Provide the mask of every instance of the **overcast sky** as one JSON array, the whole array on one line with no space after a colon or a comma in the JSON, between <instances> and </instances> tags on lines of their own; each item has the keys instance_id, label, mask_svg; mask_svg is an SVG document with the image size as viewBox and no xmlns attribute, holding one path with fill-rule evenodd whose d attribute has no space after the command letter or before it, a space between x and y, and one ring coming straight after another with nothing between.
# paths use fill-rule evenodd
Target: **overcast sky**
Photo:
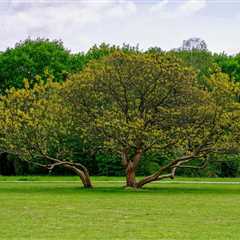
<instances>
[{"instance_id":1,"label":"overcast sky","mask_svg":"<svg viewBox=\"0 0 240 240\"><path fill-rule=\"evenodd\" d=\"M183 40L192 37L199 37L206 40L209 50L216 52L220 52L224 51L230 54L240 52L240 0L88 0L88 1L76 0L0 0L0 51L4 50L8 47L13 47L15 43L28 37L34 38L39 37L54 39L62 39L66 47L74 52L79 51L85 51L94 44L104 42L121 45L123 42L133 45L139 44L140 48L145 49L151 46L158 46L165 50L175 48L181 45Z\"/></svg>"}]
</instances>

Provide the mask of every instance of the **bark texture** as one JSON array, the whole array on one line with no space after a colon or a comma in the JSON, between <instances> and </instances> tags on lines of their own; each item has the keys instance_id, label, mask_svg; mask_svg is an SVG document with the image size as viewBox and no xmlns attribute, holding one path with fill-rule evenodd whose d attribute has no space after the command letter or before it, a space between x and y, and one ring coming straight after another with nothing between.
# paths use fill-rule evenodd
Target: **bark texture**
<instances>
[{"instance_id":1,"label":"bark texture","mask_svg":"<svg viewBox=\"0 0 240 240\"><path fill-rule=\"evenodd\" d=\"M79 176L83 184L84 188L92 188L93 186L91 182L89 174L87 170L88 169L84 169L82 170L75 166L67 165L69 164L64 164L63 166L68 169L71 170Z\"/></svg>"},{"instance_id":2,"label":"bark texture","mask_svg":"<svg viewBox=\"0 0 240 240\"><path fill-rule=\"evenodd\" d=\"M134 162L130 161L127 166L126 171L126 185L127 187L131 187L135 188L136 186L136 182L135 169L133 165L133 163Z\"/></svg>"}]
</instances>

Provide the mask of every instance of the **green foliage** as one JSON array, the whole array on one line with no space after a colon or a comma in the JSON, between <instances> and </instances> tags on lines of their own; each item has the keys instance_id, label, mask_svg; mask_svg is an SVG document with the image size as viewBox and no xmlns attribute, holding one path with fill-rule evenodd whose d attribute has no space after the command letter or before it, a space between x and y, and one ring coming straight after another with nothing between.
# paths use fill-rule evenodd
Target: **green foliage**
<instances>
[{"instance_id":1,"label":"green foliage","mask_svg":"<svg viewBox=\"0 0 240 240\"><path fill-rule=\"evenodd\" d=\"M71 104L75 104L73 109L76 115L76 119L83 118L83 111L86 115L86 123L92 122L96 131L103 133L105 146L116 149L121 150L126 147L136 148L139 144L143 144L147 148L152 145L156 146L161 145L166 135L162 129L158 127L160 122L171 132L170 122L174 119L173 111L177 118L181 107L185 109L187 102L187 94L191 100L190 91L195 91L190 82L194 79L194 73L190 70L183 67L178 63L177 59L165 57L156 57L148 54L128 53L115 52L115 54L92 63L79 75L73 76L69 85L69 91L66 95ZM166 119L161 119L164 113ZM171 115L173 119L168 119ZM163 109L166 104L167 108ZM90 125L91 130L93 125ZM165 96L167 98L165 103Z\"/></svg>"},{"instance_id":2,"label":"green foliage","mask_svg":"<svg viewBox=\"0 0 240 240\"><path fill-rule=\"evenodd\" d=\"M198 75L198 78L200 82L204 82L206 78L210 76L213 70L214 71L217 67L214 57L211 52L207 51L195 50L194 49L190 51L183 50L181 51L170 51L170 53L183 60L184 63L189 67L190 67L194 68Z\"/></svg>"},{"instance_id":3,"label":"green foliage","mask_svg":"<svg viewBox=\"0 0 240 240\"><path fill-rule=\"evenodd\" d=\"M152 47L148 48L148 50L144 53L158 54L164 53L163 52L163 50L159 47Z\"/></svg>"},{"instance_id":4,"label":"green foliage","mask_svg":"<svg viewBox=\"0 0 240 240\"><path fill-rule=\"evenodd\" d=\"M229 56L225 54L220 54L215 56L215 60L216 62L224 73L228 74L231 80L236 82L240 82L240 54L238 54L235 56Z\"/></svg>"},{"instance_id":5,"label":"green foliage","mask_svg":"<svg viewBox=\"0 0 240 240\"><path fill-rule=\"evenodd\" d=\"M72 54L69 50L65 49L61 41L51 41L48 39L43 39L39 38L35 40L27 39L16 44L14 48L10 48L5 51L0 53L0 93L4 93L5 90L13 87L18 88L22 88L24 79L28 79L29 83L31 87L38 82L38 78L40 78L46 82L47 78L45 78L45 72L48 72L52 76L54 81L61 82L65 80L70 74L81 71L88 62L94 60L107 56L120 49L125 52L138 51L138 47L132 47L129 45L125 44L121 47L113 45L113 46L103 43L99 46L95 45L85 53L78 53Z\"/></svg>"},{"instance_id":6,"label":"green foliage","mask_svg":"<svg viewBox=\"0 0 240 240\"><path fill-rule=\"evenodd\" d=\"M218 55L205 51L194 50L190 51L176 51L164 52L158 47L150 48L145 52L126 44L121 47L107 44L95 45L85 54L81 53L72 54L64 48L62 42L43 39L32 40L28 39L12 48L0 53L0 87L3 91L12 87L1 99L0 106L1 115L0 120L2 150L22 155L28 160L32 159L40 161L41 155L35 146L40 145L44 154L69 161L85 163L94 174L115 175L123 174L119 162L121 158L131 162L138 150L142 150L141 163L136 172L141 175L150 174L179 156L195 154L196 149L203 144L210 145L212 149L227 149L231 153L238 152L238 143L240 138L239 105L240 88L239 83L239 72L240 54L232 57L222 54ZM211 163L211 168L219 175L225 175L237 174L238 168L225 156L226 164L221 166ZM196 174L196 170L179 170L180 174ZM23 173L17 162L15 172ZM233 174L229 169L232 165L235 170ZM70 76L70 80L64 80Z\"/></svg>"},{"instance_id":7,"label":"green foliage","mask_svg":"<svg viewBox=\"0 0 240 240\"><path fill-rule=\"evenodd\" d=\"M136 169L142 154L154 150L163 155L169 154L168 162L159 164L159 170L162 164L167 165L177 158L188 158L184 161L176 160L180 164L194 160L201 163L203 157L210 152L222 149L232 151L238 151L238 144L239 110L239 105L235 100L235 95L239 90L239 86L229 81L228 76L217 70L212 74L203 73L205 81L204 86L199 80L192 68L188 68L172 54L167 53L155 54L150 53L116 51L111 55L90 63L81 73L73 76L65 85L65 98L72 109L75 120L82 123L87 138L94 138L93 142L97 142L107 149L122 158L122 162L125 167L132 163ZM150 172L157 164L149 163Z\"/></svg>"},{"instance_id":8,"label":"green foliage","mask_svg":"<svg viewBox=\"0 0 240 240\"><path fill-rule=\"evenodd\" d=\"M68 108L64 103L64 99L60 98L59 93L62 87L62 84L54 82L53 83L50 77L45 85L41 80L39 84L35 84L31 90L28 81L25 81L25 88L21 89L10 89L6 95L1 97L0 108L1 115L0 120L0 127L1 131L0 140L0 148L1 152L6 152L18 156L23 160L34 163L48 164L50 159L50 163L55 161L49 158L54 158L62 161L73 162L85 157L82 149L87 145L82 144L80 136L81 136L81 126L75 128Z\"/></svg>"},{"instance_id":9,"label":"green foliage","mask_svg":"<svg viewBox=\"0 0 240 240\"><path fill-rule=\"evenodd\" d=\"M119 165L120 160L118 156L115 154L106 154L102 153L97 155L96 158L98 169L98 170L97 174L100 176L120 176L124 175L124 172L120 164Z\"/></svg>"},{"instance_id":10,"label":"green foliage","mask_svg":"<svg viewBox=\"0 0 240 240\"><path fill-rule=\"evenodd\" d=\"M23 79L28 79L31 86L33 86L36 81L37 75L44 79L44 72L47 71L52 75L55 81L62 81L66 79L67 75L73 71L76 71L83 68L83 59L82 54L71 55L69 51L65 49L61 41L51 41L47 39L38 39L34 40L28 39L24 41L17 44L14 48L8 49L0 55L0 88L2 92L7 89L12 87L19 88L23 88Z\"/></svg>"},{"instance_id":11,"label":"green foliage","mask_svg":"<svg viewBox=\"0 0 240 240\"><path fill-rule=\"evenodd\" d=\"M95 45L88 50L85 55L85 62L87 63L93 60L97 60L110 55L114 53L115 52L121 51L125 53L129 53L140 52L138 45L136 46L132 46L128 44L123 44L121 47L116 45L112 45L104 43L103 43L99 45Z\"/></svg>"},{"instance_id":12,"label":"green foliage","mask_svg":"<svg viewBox=\"0 0 240 240\"><path fill-rule=\"evenodd\" d=\"M66 111L61 105L55 93L61 86L59 83L54 83L49 79L48 84L41 83L34 85L33 89L30 89L28 81L25 81L25 88L17 90L13 88L8 91L7 95L1 97L1 107L0 105L1 113L0 123L1 135L1 147L2 151L11 152L31 160L34 157L40 156L42 150L43 154L48 154L50 149L55 149L61 146L64 147L64 142L62 142L63 136L67 134L68 129L64 126L72 126L69 122L64 122L64 115L67 114ZM50 100L52 104L49 104Z\"/></svg>"},{"instance_id":13,"label":"green foliage","mask_svg":"<svg viewBox=\"0 0 240 240\"><path fill-rule=\"evenodd\" d=\"M55 82L49 77L46 83L42 81L30 88L27 80L24 81L25 88L19 89L11 88L5 96L1 96L0 107L0 151L17 156L22 160L46 169L51 172L56 166L62 166L67 169L72 171L78 175L86 188L92 187L87 168L79 162L75 163L76 156L84 156L83 149L88 145L83 142L81 125L75 126L68 107L60 94L63 84Z\"/></svg>"}]
</instances>

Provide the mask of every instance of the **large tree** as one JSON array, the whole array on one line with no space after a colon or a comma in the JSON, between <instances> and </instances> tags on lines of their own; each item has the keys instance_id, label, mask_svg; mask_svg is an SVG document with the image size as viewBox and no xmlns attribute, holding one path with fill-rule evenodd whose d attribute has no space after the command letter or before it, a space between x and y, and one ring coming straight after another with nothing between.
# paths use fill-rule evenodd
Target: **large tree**
<instances>
[{"instance_id":1,"label":"large tree","mask_svg":"<svg viewBox=\"0 0 240 240\"><path fill-rule=\"evenodd\" d=\"M231 142L233 129L232 119L238 120L236 113L238 106L234 101L231 91L233 87L224 74L217 73L209 80L208 85L202 86L198 83L196 75L192 69L186 67L176 58L167 54L156 55L137 53L127 53L117 52L112 55L92 63L80 74L74 76L66 83L65 92L65 99L72 108L75 121L79 119L85 122L85 135L98 137L99 142L103 141L103 147L119 155L126 174L126 186L140 188L147 183L167 177L174 178L177 168L185 166L186 162L195 161L201 165L205 165L207 155L212 152L216 152L223 148L221 143ZM135 175L143 155L155 150L165 153L173 153L159 170L137 182ZM229 136L224 135L227 130Z\"/></svg>"},{"instance_id":2,"label":"large tree","mask_svg":"<svg viewBox=\"0 0 240 240\"><path fill-rule=\"evenodd\" d=\"M25 80L25 88L21 89L10 89L6 95L1 97L0 106L0 152L8 153L19 157L23 161L39 166L51 171L57 166L61 166L72 171L79 176L85 188L93 187L89 175L88 170L81 162L77 161L75 156L83 153L81 148L85 147L87 152L87 146L86 140L81 139L81 125L75 126L68 108L64 103L64 99L60 98L59 92L63 86L59 83L54 83L49 77L47 83L40 82L39 84L35 84L33 88L29 88L29 82ZM75 147L76 142L82 145Z\"/></svg>"}]
</instances>

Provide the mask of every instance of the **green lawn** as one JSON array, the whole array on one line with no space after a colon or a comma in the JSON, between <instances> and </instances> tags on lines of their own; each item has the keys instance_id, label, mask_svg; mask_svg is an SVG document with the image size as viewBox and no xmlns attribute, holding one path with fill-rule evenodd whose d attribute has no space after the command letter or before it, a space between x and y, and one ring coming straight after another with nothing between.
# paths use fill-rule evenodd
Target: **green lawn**
<instances>
[{"instance_id":1,"label":"green lawn","mask_svg":"<svg viewBox=\"0 0 240 240\"><path fill-rule=\"evenodd\" d=\"M198 240L219 239L217 240L240 239L240 185L221 184L223 185L205 184L159 183L150 184L141 190L123 190L121 182L103 182L99 180L123 180L123 178L111 178L102 177L94 178L95 189L85 191L75 177L0 177L0 240L56 239L60 240L69 239L84 239L88 240L97 239L101 240L116 239L127 239L131 240L144 239L184 240L191 239ZM199 179L193 179L179 178L179 180L194 180L199 181ZM229 181L240 181L240 179L225 179ZM7 182L7 181L23 180L21 182ZM41 180L50 182L37 182ZM55 182L63 180L67 182Z\"/></svg>"}]
</instances>

